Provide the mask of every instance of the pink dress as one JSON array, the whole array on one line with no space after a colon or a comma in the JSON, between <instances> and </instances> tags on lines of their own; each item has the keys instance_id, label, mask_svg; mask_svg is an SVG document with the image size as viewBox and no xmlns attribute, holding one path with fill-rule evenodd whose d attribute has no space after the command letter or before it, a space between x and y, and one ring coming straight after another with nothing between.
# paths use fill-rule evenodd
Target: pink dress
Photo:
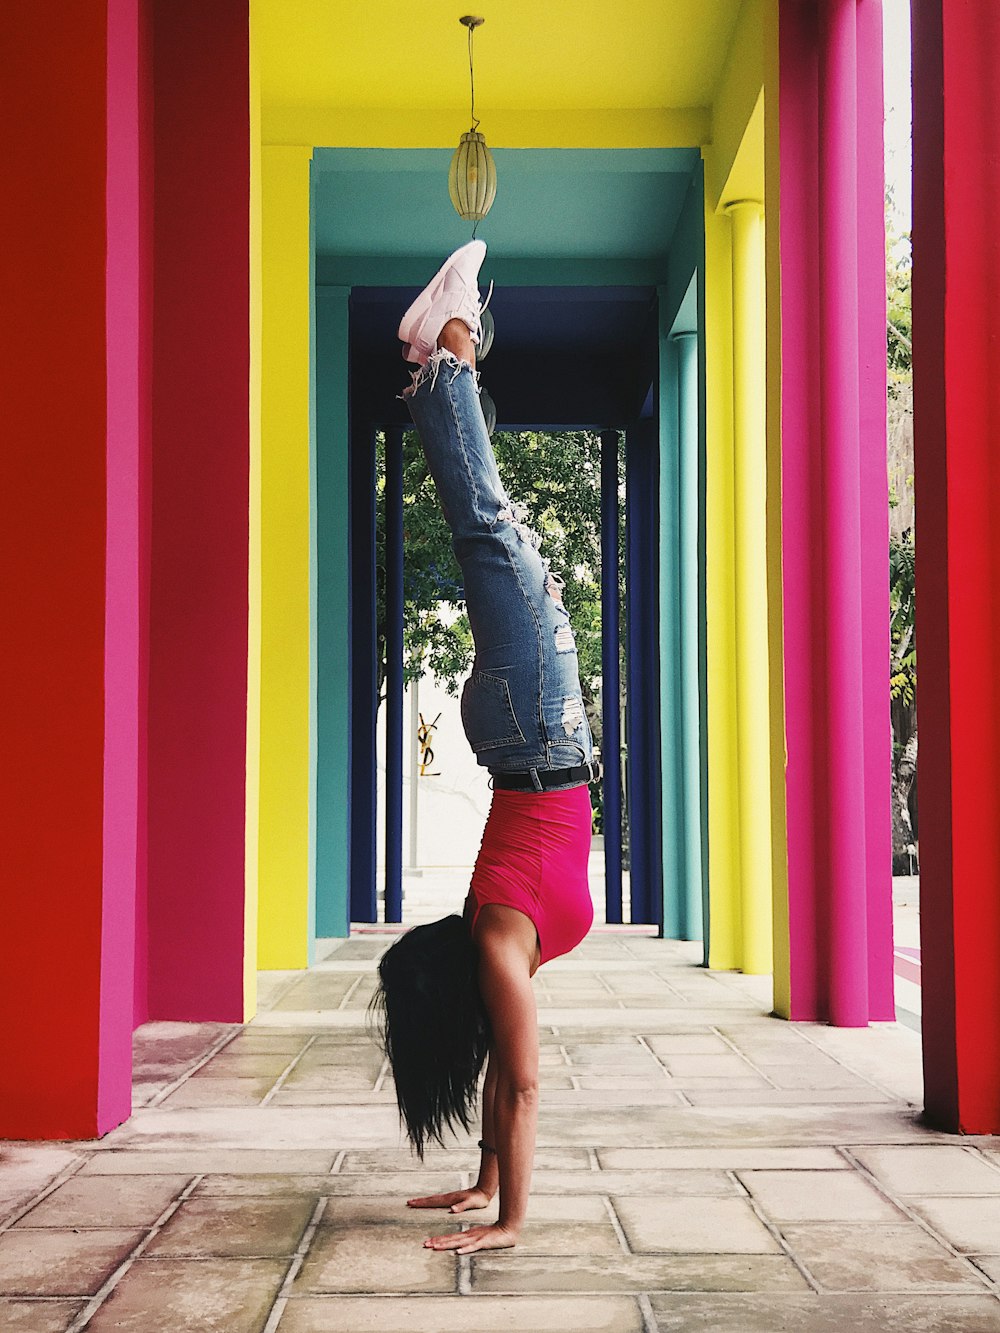
<instances>
[{"instance_id":1,"label":"pink dress","mask_svg":"<svg viewBox=\"0 0 1000 1333\"><path fill-rule=\"evenodd\" d=\"M594 916L587 875L591 840L592 817L589 788L585 785L549 792L495 790L471 884L475 903L472 928L482 907L488 903L514 907L534 922L540 945L540 963L544 963L575 948L589 932Z\"/></svg>"}]
</instances>

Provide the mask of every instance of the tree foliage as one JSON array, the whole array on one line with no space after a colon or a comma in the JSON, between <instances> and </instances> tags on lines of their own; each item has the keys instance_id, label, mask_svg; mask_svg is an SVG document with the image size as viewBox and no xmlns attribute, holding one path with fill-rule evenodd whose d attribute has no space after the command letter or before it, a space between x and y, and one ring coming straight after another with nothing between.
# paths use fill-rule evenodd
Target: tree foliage
<instances>
[{"instance_id":1,"label":"tree foliage","mask_svg":"<svg viewBox=\"0 0 1000 1333\"><path fill-rule=\"evenodd\" d=\"M563 599L571 616L578 649L581 683L586 702L593 706L595 684L601 673L601 447L599 435L588 432L496 432L492 441L501 476L510 496L527 509L527 523L541 536L541 553L564 580ZM408 682L429 670L452 696L471 667L474 648L464 605L461 572L451 546L451 539L416 432L406 433L403 445L404 539L404 675ZM383 504L379 503L377 527L379 696L385 679L384 550ZM377 486L384 493L384 443L379 442ZM619 508L623 503L624 480L619 461ZM620 592L625 578L623 560L619 569Z\"/></svg>"},{"instance_id":2,"label":"tree foliage","mask_svg":"<svg viewBox=\"0 0 1000 1333\"><path fill-rule=\"evenodd\" d=\"M914 542L912 530L906 528L900 536L890 535L889 566L890 588L890 693L900 719L911 713L916 689ZM912 269L909 234L896 234L891 219L891 197L889 193L886 204L887 342L887 376L890 397L901 396L900 408L910 411L911 399L907 391L912 384ZM896 735L897 747L904 746L909 736ZM895 495L890 497L890 506L897 502Z\"/></svg>"},{"instance_id":3,"label":"tree foliage","mask_svg":"<svg viewBox=\"0 0 1000 1333\"><path fill-rule=\"evenodd\" d=\"M909 385L912 380L912 265L909 233L897 233L892 222L891 205L891 192L888 192L886 204L887 351L888 384L890 396L902 385Z\"/></svg>"},{"instance_id":4,"label":"tree foliage","mask_svg":"<svg viewBox=\"0 0 1000 1333\"><path fill-rule=\"evenodd\" d=\"M916 684L915 609L915 555L912 531L906 530L900 537L890 536L890 690L892 699L909 706L914 701Z\"/></svg>"}]
</instances>

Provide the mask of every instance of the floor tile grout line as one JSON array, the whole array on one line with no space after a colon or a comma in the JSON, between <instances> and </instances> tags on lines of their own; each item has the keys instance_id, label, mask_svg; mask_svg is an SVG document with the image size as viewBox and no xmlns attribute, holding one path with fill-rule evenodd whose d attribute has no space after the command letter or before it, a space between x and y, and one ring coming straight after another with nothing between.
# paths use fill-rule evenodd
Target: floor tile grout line
<instances>
[{"instance_id":1,"label":"floor tile grout line","mask_svg":"<svg viewBox=\"0 0 1000 1333\"><path fill-rule=\"evenodd\" d=\"M766 1072L751 1061L750 1057L740 1050L732 1039L716 1025L709 1025L711 1030L723 1042L758 1075L776 1091L782 1091Z\"/></svg>"},{"instance_id":2,"label":"floor tile grout line","mask_svg":"<svg viewBox=\"0 0 1000 1333\"><path fill-rule=\"evenodd\" d=\"M199 1173L191 1178L178 1195L161 1212L150 1227L146 1228L141 1238L125 1258L113 1271L69 1325L64 1333L82 1333L107 1298L166 1223L190 1196L207 1173Z\"/></svg>"},{"instance_id":3,"label":"floor tile grout line","mask_svg":"<svg viewBox=\"0 0 1000 1333\"><path fill-rule=\"evenodd\" d=\"M281 1088L291 1073L301 1060L308 1050L310 1050L317 1040L317 1035L315 1034L308 1038L305 1044L285 1067L257 1105L263 1107L269 1105L276 1094Z\"/></svg>"},{"instance_id":4,"label":"floor tile grout line","mask_svg":"<svg viewBox=\"0 0 1000 1333\"><path fill-rule=\"evenodd\" d=\"M805 1262L796 1255L778 1226L767 1216L754 1197L740 1179L734 1169L727 1169L725 1173L730 1179L738 1195L746 1199L752 1211L802 1276L811 1290L818 1294L822 1294L823 1289Z\"/></svg>"},{"instance_id":5,"label":"floor tile grout line","mask_svg":"<svg viewBox=\"0 0 1000 1333\"><path fill-rule=\"evenodd\" d=\"M649 1044L645 1034L637 1034L637 1039L641 1047L645 1049L660 1068L667 1082L673 1083L673 1076L661 1057L653 1050Z\"/></svg>"},{"instance_id":6,"label":"floor tile grout line","mask_svg":"<svg viewBox=\"0 0 1000 1333\"><path fill-rule=\"evenodd\" d=\"M92 1153L76 1161L69 1163L41 1189L29 1198L27 1202L0 1223L0 1234L3 1234L63 1184L74 1178L91 1161Z\"/></svg>"},{"instance_id":7,"label":"floor tile grout line","mask_svg":"<svg viewBox=\"0 0 1000 1333\"><path fill-rule=\"evenodd\" d=\"M646 1292L635 1293L635 1295L641 1314L643 1325L643 1333L658 1333L659 1326L652 1308L650 1297Z\"/></svg>"},{"instance_id":8,"label":"floor tile grout line","mask_svg":"<svg viewBox=\"0 0 1000 1333\"><path fill-rule=\"evenodd\" d=\"M372 1088L372 1093L378 1093L382 1091L386 1079L390 1070L391 1063L387 1056L382 1061L380 1069Z\"/></svg>"},{"instance_id":9,"label":"floor tile grout line","mask_svg":"<svg viewBox=\"0 0 1000 1333\"><path fill-rule=\"evenodd\" d=\"M691 1108L693 1104L684 1089L674 1085L675 1079L663 1061L649 1045L645 1034L638 1034L637 1039L640 1045L645 1048L662 1069L666 1080L670 1085L670 1090L678 1099L680 1105Z\"/></svg>"},{"instance_id":10,"label":"floor tile grout line","mask_svg":"<svg viewBox=\"0 0 1000 1333\"><path fill-rule=\"evenodd\" d=\"M366 972L361 972L350 986L338 1005L337 1010L345 1010L354 993L357 991L365 977L370 974Z\"/></svg>"},{"instance_id":11,"label":"floor tile grout line","mask_svg":"<svg viewBox=\"0 0 1000 1333\"><path fill-rule=\"evenodd\" d=\"M472 1283L473 1279L472 1254L456 1254L456 1295L460 1297L473 1296Z\"/></svg>"},{"instance_id":12,"label":"floor tile grout line","mask_svg":"<svg viewBox=\"0 0 1000 1333\"><path fill-rule=\"evenodd\" d=\"M266 1004L258 1005L258 1013L270 1013L275 1012L275 1006L282 1001L303 978L303 975L307 975L310 969L296 969L294 973ZM248 1027L254 1020L249 1020ZM366 974L363 971L362 976Z\"/></svg>"},{"instance_id":13,"label":"floor tile grout line","mask_svg":"<svg viewBox=\"0 0 1000 1333\"><path fill-rule=\"evenodd\" d=\"M990 1294L998 1295L998 1289L993 1280L973 1263L969 1256L962 1252L904 1201L904 1196L899 1196L892 1192L854 1154L849 1146L842 1146L841 1151L846 1160L850 1161L855 1170L875 1188L877 1192L902 1213L906 1218L915 1223L933 1240L972 1271L976 1278L986 1286Z\"/></svg>"},{"instance_id":14,"label":"floor tile grout line","mask_svg":"<svg viewBox=\"0 0 1000 1333\"><path fill-rule=\"evenodd\" d=\"M592 1147L587 1147L589 1170L593 1172L599 1172L602 1170L596 1149Z\"/></svg>"},{"instance_id":15,"label":"floor tile grout line","mask_svg":"<svg viewBox=\"0 0 1000 1333\"><path fill-rule=\"evenodd\" d=\"M179 1088L212 1059L223 1051L245 1028L244 1024L234 1031L222 1035L197 1062L188 1068L179 1076L170 1082L150 1099L145 1105L145 1109L158 1108L166 1098Z\"/></svg>"},{"instance_id":16,"label":"floor tile grout line","mask_svg":"<svg viewBox=\"0 0 1000 1333\"><path fill-rule=\"evenodd\" d=\"M610 1196L602 1193L601 1197L603 1205L613 1228L623 1253L629 1257L632 1253L625 1231L614 1207Z\"/></svg>"},{"instance_id":17,"label":"floor tile grout line","mask_svg":"<svg viewBox=\"0 0 1000 1333\"><path fill-rule=\"evenodd\" d=\"M993 1278L990 1274L979 1268L978 1259L983 1258L995 1258L993 1254L971 1254L967 1256L973 1267L977 1268L984 1278L990 1285L990 1291L999 1302L1000 1300L1000 1279Z\"/></svg>"},{"instance_id":18,"label":"floor tile grout line","mask_svg":"<svg viewBox=\"0 0 1000 1333\"><path fill-rule=\"evenodd\" d=\"M862 1073L846 1061L826 1050L819 1042L814 1040L803 1031L801 1033L802 1039L853 1075L877 1090L894 1102L912 1106L916 1104L895 1091Z\"/></svg>"},{"instance_id":19,"label":"floor tile grout line","mask_svg":"<svg viewBox=\"0 0 1000 1333\"><path fill-rule=\"evenodd\" d=\"M995 1162L985 1155L980 1146L969 1144L957 1145L966 1153L981 1163L985 1163L990 1170L999 1175L1000 1175L1000 1158Z\"/></svg>"},{"instance_id":20,"label":"floor tile grout line","mask_svg":"<svg viewBox=\"0 0 1000 1333\"><path fill-rule=\"evenodd\" d=\"M317 1201L310 1218L291 1258L284 1277L276 1295L261 1333L274 1333L285 1311L292 1284L300 1269L327 1205L327 1196L322 1196Z\"/></svg>"}]
</instances>

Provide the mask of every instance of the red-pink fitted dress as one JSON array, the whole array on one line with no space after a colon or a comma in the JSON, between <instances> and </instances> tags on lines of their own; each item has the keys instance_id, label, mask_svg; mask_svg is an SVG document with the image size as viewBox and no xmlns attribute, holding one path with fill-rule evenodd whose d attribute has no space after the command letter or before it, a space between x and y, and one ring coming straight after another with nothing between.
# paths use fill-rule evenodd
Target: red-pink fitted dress
<instances>
[{"instance_id":1,"label":"red-pink fitted dress","mask_svg":"<svg viewBox=\"0 0 1000 1333\"><path fill-rule=\"evenodd\" d=\"M587 873L591 841L592 816L588 786L582 785L564 790L547 792L495 790L471 884L475 905L472 928L482 907L488 903L510 906L524 913L534 922L539 938L541 964L575 948L591 928L594 916Z\"/></svg>"}]
</instances>

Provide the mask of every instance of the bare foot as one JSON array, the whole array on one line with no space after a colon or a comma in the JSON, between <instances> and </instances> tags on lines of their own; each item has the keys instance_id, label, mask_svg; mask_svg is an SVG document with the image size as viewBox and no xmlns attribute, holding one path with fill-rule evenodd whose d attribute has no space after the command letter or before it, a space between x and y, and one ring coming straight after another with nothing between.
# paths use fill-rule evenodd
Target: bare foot
<instances>
[{"instance_id":1,"label":"bare foot","mask_svg":"<svg viewBox=\"0 0 1000 1333\"><path fill-rule=\"evenodd\" d=\"M441 330L437 340L438 348L447 350L453 353L459 360L464 360L474 367L475 361L474 346L468 326L461 319L455 318L448 321Z\"/></svg>"},{"instance_id":2,"label":"bare foot","mask_svg":"<svg viewBox=\"0 0 1000 1333\"><path fill-rule=\"evenodd\" d=\"M456 1250L459 1254L475 1252L481 1250L509 1248L515 1246L517 1241L517 1232L497 1223L492 1225L471 1227L468 1231L448 1233L426 1239L423 1247L438 1250Z\"/></svg>"}]
</instances>

